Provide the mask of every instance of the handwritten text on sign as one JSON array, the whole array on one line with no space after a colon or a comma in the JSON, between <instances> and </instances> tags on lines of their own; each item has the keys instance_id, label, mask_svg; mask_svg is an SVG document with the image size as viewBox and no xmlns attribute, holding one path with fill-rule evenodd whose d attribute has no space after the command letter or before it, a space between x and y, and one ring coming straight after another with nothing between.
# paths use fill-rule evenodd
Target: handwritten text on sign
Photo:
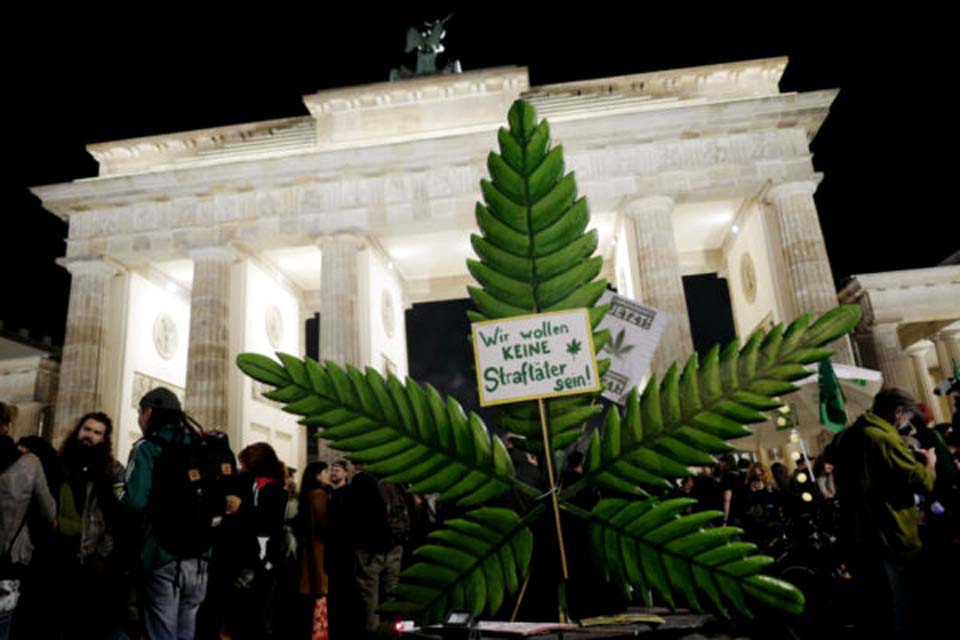
<instances>
[{"instance_id":1,"label":"handwritten text on sign","mask_svg":"<svg viewBox=\"0 0 960 640\"><path fill-rule=\"evenodd\" d=\"M472 333L476 359L480 403L484 406L541 398L583 393L596 390L600 387L590 324L586 309L575 309L472 324Z\"/></svg>"}]
</instances>

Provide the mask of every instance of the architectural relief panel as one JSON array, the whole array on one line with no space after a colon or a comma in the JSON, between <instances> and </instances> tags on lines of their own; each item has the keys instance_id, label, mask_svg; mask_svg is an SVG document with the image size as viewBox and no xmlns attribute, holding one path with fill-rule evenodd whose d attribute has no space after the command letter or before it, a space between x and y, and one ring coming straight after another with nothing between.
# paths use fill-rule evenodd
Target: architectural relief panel
<instances>
[{"instance_id":1,"label":"architectural relief panel","mask_svg":"<svg viewBox=\"0 0 960 640\"><path fill-rule=\"evenodd\" d=\"M174 393L180 401L182 406L184 400L185 390L181 387L172 384L166 381L135 371L133 374L133 380L131 398L131 407L138 409L140 400L146 393L155 388L160 387L168 389Z\"/></svg>"}]
</instances>

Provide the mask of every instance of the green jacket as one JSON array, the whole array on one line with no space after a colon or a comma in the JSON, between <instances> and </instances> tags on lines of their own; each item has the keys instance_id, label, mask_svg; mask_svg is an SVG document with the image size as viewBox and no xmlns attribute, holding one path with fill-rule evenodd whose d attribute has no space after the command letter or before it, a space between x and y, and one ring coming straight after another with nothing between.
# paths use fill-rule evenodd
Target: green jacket
<instances>
[{"instance_id":1,"label":"green jacket","mask_svg":"<svg viewBox=\"0 0 960 640\"><path fill-rule=\"evenodd\" d=\"M849 428L839 433L834 441L835 478L841 506L842 534L845 542L860 553L878 554L885 558L902 559L911 557L921 548L914 494L932 490L934 477L906 446L894 427L871 412L866 412Z\"/></svg>"},{"instance_id":2,"label":"green jacket","mask_svg":"<svg viewBox=\"0 0 960 640\"><path fill-rule=\"evenodd\" d=\"M156 539L147 509L152 486L154 465L162 451L161 445L145 437L137 441L131 450L127 467L125 489L119 501L135 513L145 514L141 552L141 560L145 570L158 567L178 559L160 546ZM155 432L155 436L168 443L172 442L182 428L180 425L170 424ZM184 443L189 443L193 437L189 432L184 435ZM209 557L209 552L203 557Z\"/></svg>"}]
</instances>

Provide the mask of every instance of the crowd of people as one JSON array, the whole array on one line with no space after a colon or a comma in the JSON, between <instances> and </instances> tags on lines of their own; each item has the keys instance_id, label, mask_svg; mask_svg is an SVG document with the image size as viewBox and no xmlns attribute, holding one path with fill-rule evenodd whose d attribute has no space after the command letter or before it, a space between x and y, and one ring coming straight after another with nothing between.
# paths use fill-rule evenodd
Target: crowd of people
<instances>
[{"instance_id":1,"label":"crowd of people","mask_svg":"<svg viewBox=\"0 0 960 640\"><path fill-rule=\"evenodd\" d=\"M126 467L113 457L113 423L103 412L82 415L58 452L41 437L23 437L15 444L9 433L15 414L0 402L0 550L7 550L0 561L0 638L165 639L276 638L359 639L374 637L381 623L376 609L393 595L403 562L410 562L411 540L423 539L435 520L434 501L380 480L345 461L310 463L301 475L298 492L295 471L281 461L269 443L253 443L234 456L223 432L205 431L185 414L175 394L159 387L140 399L139 423L144 435L133 447Z\"/></svg>"},{"instance_id":2,"label":"crowd of people","mask_svg":"<svg viewBox=\"0 0 960 640\"><path fill-rule=\"evenodd\" d=\"M298 480L268 443L253 443L234 456L223 432L204 431L185 413L173 392L157 387L140 400L139 423L144 435L133 447L126 467L113 458L113 421L102 412L82 415L58 452L40 437L10 438L11 409L0 404L0 638L298 638L364 640L392 621L379 619L378 606L392 597L402 568L412 563L411 553L437 523L455 512L438 514L434 497L414 494L345 461L309 463ZM935 583L924 572L957 569L960 456L960 429L954 424L933 425L929 409L893 388L879 393L872 407L812 461L801 455L791 473L780 461L769 467L751 457L722 456L716 464L678 482L671 496L695 498L688 511L715 510L723 515L718 525L740 527L744 538L775 557L792 521L815 516L836 544L830 557L862 596L851 605L858 629L905 638L923 624L924 603L949 601L918 586ZM566 523L573 548L571 591L606 614L617 596L604 588L573 520ZM535 456L510 446L517 477L538 487L545 484ZM571 486L583 476L583 455L574 450L567 458L560 485ZM545 577L554 557L548 549L534 555L533 580ZM589 510L601 494L588 488L572 500Z\"/></svg>"},{"instance_id":3,"label":"crowd of people","mask_svg":"<svg viewBox=\"0 0 960 640\"><path fill-rule=\"evenodd\" d=\"M937 613L954 601L960 590L954 577L960 566L960 415L956 412L951 423L934 424L931 410L899 389L884 389L875 397L872 409L838 434L815 460L800 456L791 474L781 461L768 466L759 462L726 454L714 468L705 468L682 482L672 495L696 498L690 510L713 509L723 513L723 524L742 528L742 537L778 560L788 536L807 537L814 531L827 539L800 561L831 564L833 575L851 581L849 611L832 613L837 620L848 619L864 637L919 637L918 631L933 631ZM811 544L811 540L789 540L787 547ZM829 588L824 584L814 584L812 588ZM941 576L950 576L945 585Z\"/></svg>"}]
</instances>

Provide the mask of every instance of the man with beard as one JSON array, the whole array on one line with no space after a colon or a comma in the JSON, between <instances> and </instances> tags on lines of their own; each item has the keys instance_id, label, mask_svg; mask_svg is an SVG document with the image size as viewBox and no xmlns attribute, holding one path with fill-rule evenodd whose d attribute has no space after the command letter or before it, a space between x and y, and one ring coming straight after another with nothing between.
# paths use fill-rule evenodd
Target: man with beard
<instances>
[{"instance_id":1,"label":"man with beard","mask_svg":"<svg viewBox=\"0 0 960 640\"><path fill-rule=\"evenodd\" d=\"M348 474L346 461L341 460L332 462L331 466L330 477L331 487L335 490L343 488L347 483Z\"/></svg>"},{"instance_id":2,"label":"man with beard","mask_svg":"<svg viewBox=\"0 0 960 640\"><path fill-rule=\"evenodd\" d=\"M89 638L104 638L120 626L124 594L117 586L121 584L115 533L119 513L117 497L124 483L124 467L112 455L112 421L104 413L88 413L81 418L61 448L62 480L60 487L60 535L64 550L66 594L62 601L70 605L75 615L67 616L66 637Z\"/></svg>"}]
</instances>

